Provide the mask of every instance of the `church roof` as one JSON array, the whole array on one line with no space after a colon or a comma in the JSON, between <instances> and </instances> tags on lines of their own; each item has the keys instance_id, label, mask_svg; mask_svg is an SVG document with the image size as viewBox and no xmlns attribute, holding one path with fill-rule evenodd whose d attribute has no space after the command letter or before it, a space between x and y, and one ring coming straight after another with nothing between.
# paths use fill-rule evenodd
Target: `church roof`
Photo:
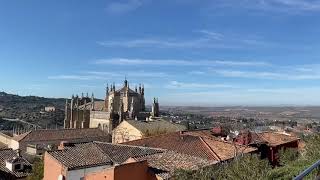
<instances>
[{"instance_id":1,"label":"church roof","mask_svg":"<svg viewBox=\"0 0 320 180\"><path fill-rule=\"evenodd\" d=\"M123 86L125 87L123 87L120 89L115 92L121 93L125 93L127 89L127 87ZM128 87L130 95L131 94L139 94L137 92L133 90Z\"/></svg>"},{"instance_id":2,"label":"church roof","mask_svg":"<svg viewBox=\"0 0 320 180\"><path fill-rule=\"evenodd\" d=\"M174 132L186 130L186 127L183 125L173 123L160 119L156 120L145 121L133 120L129 120L125 121L127 122L134 127L144 134L146 135L146 133L152 134L156 134L168 132Z\"/></svg>"},{"instance_id":3,"label":"church roof","mask_svg":"<svg viewBox=\"0 0 320 180\"><path fill-rule=\"evenodd\" d=\"M101 111L105 110L105 101L95 101L94 104L94 109L97 111ZM92 102L89 102L87 103L78 107L80 108L78 109L83 110L85 108L87 109L85 110L90 110L92 106Z\"/></svg>"}]
</instances>

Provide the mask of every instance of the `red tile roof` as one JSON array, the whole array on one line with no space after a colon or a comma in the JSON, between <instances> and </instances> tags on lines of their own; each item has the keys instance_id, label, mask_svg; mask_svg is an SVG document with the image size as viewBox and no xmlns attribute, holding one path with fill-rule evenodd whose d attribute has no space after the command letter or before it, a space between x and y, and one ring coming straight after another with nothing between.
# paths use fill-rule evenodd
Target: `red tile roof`
<instances>
[{"instance_id":1,"label":"red tile roof","mask_svg":"<svg viewBox=\"0 0 320 180\"><path fill-rule=\"evenodd\" d=\"M6 161L19 160L21 160L23 164L30 167L31 170L31 165L28 161L21 157L19 157L17 156L17 152L11 149L3 149L1 150L0 151L0 173L1 175L1 171L7 173L8 173L16 177L17 178L22 178L26 177L31 174L27 172L14 171L10 171L6 166ZM1 180L4 177L0 177Z\"/></svg>"},{"instance_id":2,"label":"red tile roof","mask_svg":"<svg viewBox=\"0 0 320 180\"><path fill-rule=\"evenodd\" d=\"M35 130L13 137L13 140L15 140L19 142L22 141L28 142L39 141L50 141L57 140L64 141L80 139L86 140L84 139L100 138L104 138L109 139L108 134L97 128L91 128L89 129L61 129L39 130ZM102 140L100 139L94 139L97 140Z\"/></svg>"},{"instance_id":3,"label":"red tile roof","mask_svg":"<svg viewBox=\"0 0 320 180\"><path fill-rule=\"evenodd\" d=\"M217 161L209 161L205 159L175 152L173 151L164 151L166 152L154 154L137 158L134 158L139 161L143 160L147 160L148 164L156 174L164 179L169 179L174 173L176 169L193 170L195 170L208 166L218 163Z\"/></svg>"},{"instance_id":4,"label":"red tile roof","mask_svg":"<svg viewBox=\"0 0 320 180\"><path fill-rule=\"evenodd\" d=\"M280 133L278 132L265 132L259 133L248 131L243 131L237 136L236 140L240 142L241 140L246 139L246 141L241 143L250 144L266 144L269 146L278 146L284 144L291 143L289 142L299 141L299 138L296 137L292 135Z\"/></svg>"},{"instance_id":5,"label":"red tile roof","mask_svg":"<svg viewBox=\"0 0 320 180\"><path fill-rule=\"evenodd\" d=\"M282 144L290 143L291 142L297 141L300 139L296 137L284 134L272 132L262 132L264 133L259 133L257 134L259 138L263 141L267 142L269 146L278 146Z\"/></svg>"},{"instance_id":6,"label":"red tile roof","mask_svg":"<svg viewBox=\"0 0 320 180\"><path fill-rule=\"evenodd\" d=\"M205 133L207 135L201 135L201 133L197 132L193 134L192 132L185 132L181 133L177 131L176 133L172 133L156 136L151 137L138 140L127 142L124 144L152 147L165 149L185 154L209 160L223 161L225 160L234 158L236 154L242 153L249 153L257 150L258 149L236 145L231 143L223 141L214 137L210 137L209 134Z\"/></svg>"},{"instance_id":7,"label":"red tile roof","mask_svg":"<svg viewBox=\"0 0 320 180\"><path fill-rule=\"evenodd\" d=\"M60 150L48 151L50 155L62 164L69 169L78 169L97 166L106 165L120 164L124 163L127 159L151 155L159 153L163 153L165 150L160 149L143 147L133 146L118 144L114 144L102 142L92 142L90 143L84 143L74 144L70 146L66 146L64 149Z\"/></svg>"}]
</instances>

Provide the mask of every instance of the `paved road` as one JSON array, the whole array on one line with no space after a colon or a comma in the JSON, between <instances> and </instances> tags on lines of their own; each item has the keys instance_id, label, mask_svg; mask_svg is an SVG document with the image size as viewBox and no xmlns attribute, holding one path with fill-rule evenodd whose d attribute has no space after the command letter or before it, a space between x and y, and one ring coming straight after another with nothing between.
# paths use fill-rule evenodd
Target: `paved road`
<instances>
[{"instance_id":1,"label":"paved road","mask_svg":"<svg viewBox=\"0 0 320 180\"><path fill-rule=\"evenodd\" d=\"M4 120L14 122L19 122L27 124L31 126L41 128L40 126L26 121L25 120L17 119L3 118L2 119Z\"/></svg>"}]
</instances>

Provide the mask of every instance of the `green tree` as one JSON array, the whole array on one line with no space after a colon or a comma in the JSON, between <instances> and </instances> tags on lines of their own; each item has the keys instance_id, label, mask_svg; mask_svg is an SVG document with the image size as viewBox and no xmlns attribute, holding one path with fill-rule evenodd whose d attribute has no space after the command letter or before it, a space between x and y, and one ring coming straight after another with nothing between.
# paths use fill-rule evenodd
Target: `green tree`
<instances>
[{"instance_id":1,"label":"green tree","mask_svg":"<svg viewBox=\"0 0 320 180\"><path fill-rule=\"evenodd\" d=\"M32 173L27 179L28 180L41 180L43 179L44 171L44 164L43 159L39 159L41 158L37 159L36 159L33 164Z\"/></svg>"},{"instance_id":2,"label":"green tree","mask_svg":"<svg viewBox=\"0 0 320 180\"><path fill-rule=\"evenodd\" d=\"M262 160L256 155L247 155L241 156L229 162L221 164L216 165L211 167L207 167L196 171L177 170L174 175L174 179L179 180L189 179L200 180L209 180L214 179L229 180L249 180L253 179L264 180L264 179L269 180L277 179L282 180L290 180L299 174L320 159L320 135L315 135L310 137L306 141L306 147L304 151L299 152L295 149L285 149L280 150L279 154L280 166L278 167L272 168L267 160ZM319 175L319 171L316 169L304 179L308 180L315 179L316 176Z\"/></svg>"},{"instance_id":3,"label":"green tree","mask_svg":"<svg viewBox=\"0 0 320 180\"><path fill-rule=\"evenodd\" d=\"M268 175L272 168L267 160L262 160L256 155L243 155L245 156L240 156L230 162L221 164L215 166L209 167L204 168L194 172L181 170L178 170L175 172L174 179L179 180L187 179L202 180L220 179L225 180L253 180L251 179L260 180L265 179Z\"/></svg>"}]
</instances>

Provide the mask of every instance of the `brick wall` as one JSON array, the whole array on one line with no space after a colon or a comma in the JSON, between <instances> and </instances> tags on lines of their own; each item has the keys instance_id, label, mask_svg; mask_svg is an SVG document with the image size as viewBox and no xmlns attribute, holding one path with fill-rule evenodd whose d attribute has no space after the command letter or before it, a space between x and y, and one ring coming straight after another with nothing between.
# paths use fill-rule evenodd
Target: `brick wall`
<instances>
[{"instance_id":1,"label":"brick wall","mask_svg":"<svg viewBox=\"0 0 320 180\"><path fill-rule=\"evenodd\" d=\"M66 171L63 166L59 163L46 152L44 158L44 176L43 180L57 180L60 174L61 175L66 176Z\"/></svg>"},{"instance_id":2,"label":"brick wall","mask_svg":"<svg viewBox=\"0 0 320 180\"><path fill-rule=\"evenodd\" d=\"M127 179L134 180L155 180L157 179L155 175L148 171L148 166L147 161L142 161L140 162L134 162L120 165L115 167L111 169L104 170L99 172L92 173L85 176L85 180L129 180Z\"/></svg>"}]
</instances>

